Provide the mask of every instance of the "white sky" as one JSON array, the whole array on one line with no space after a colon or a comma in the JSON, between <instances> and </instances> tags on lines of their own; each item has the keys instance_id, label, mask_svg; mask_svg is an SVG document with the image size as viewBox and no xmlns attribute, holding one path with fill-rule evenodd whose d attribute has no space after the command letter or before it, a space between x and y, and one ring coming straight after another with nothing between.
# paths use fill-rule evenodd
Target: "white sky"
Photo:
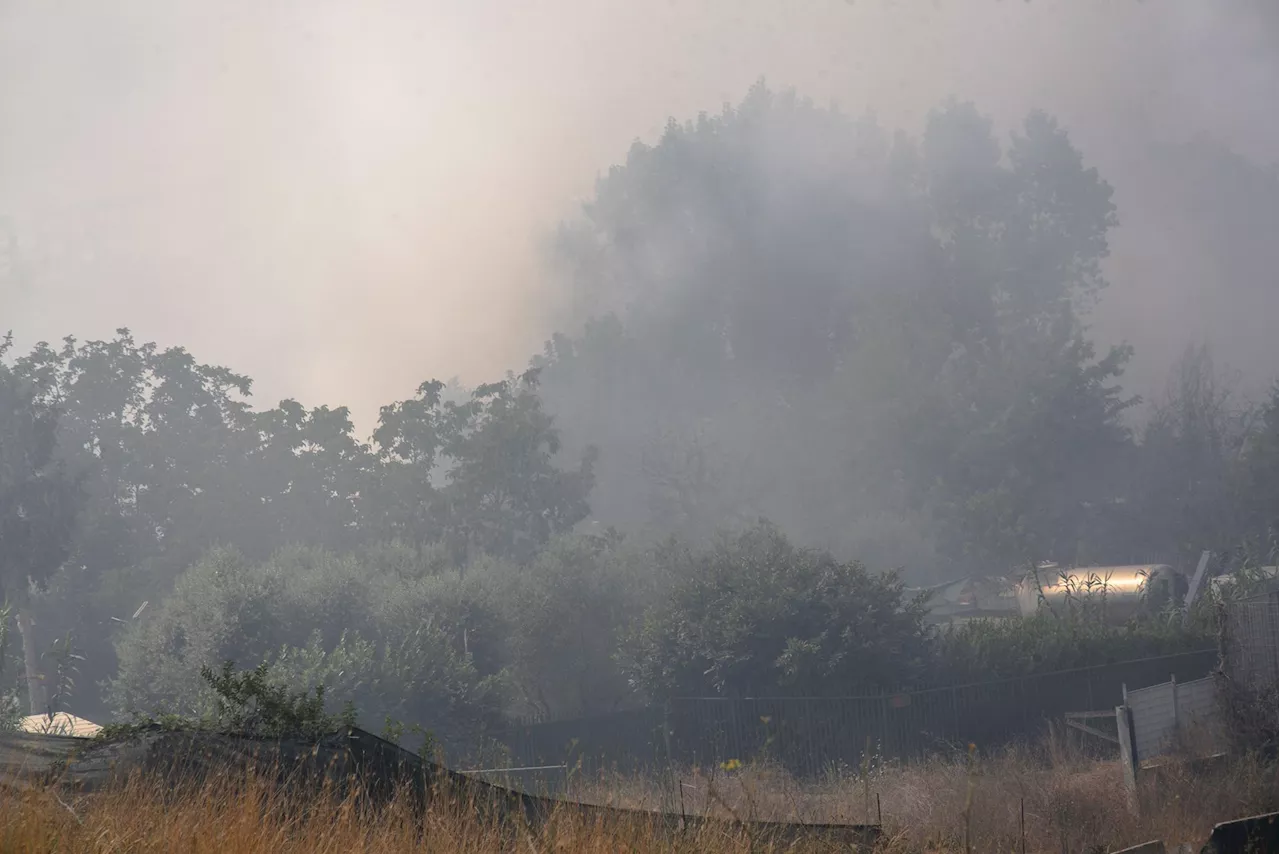
<instances>
[{"instance_id":1,"label":"white sky","mask_svg":"<svg viewBox=\"0 0 1280 854\"><path fill-rule=\"evenodd\" d=\"M590 192L594 176L622 158L634 137L653 139L670 114L683 119L741 98L756 77L856 111L872 106L887 125L914 125L924 110L951 94L970 99L1008 125L1033 106L1055 113L1117 190L1122 218L1147 225L1117 236L1113 292L1099 321L1099 334L1133 340L1154 364L1202 333L1238 362L1276 354L1276 311L1226 307L1207 327L1198 305L1213 293L1178 247L1162 245L1162 223L1133 167L1153 143L1208 131L1251 158L1276 159L1277 49L1274 2L1178 0L853 0L434 0L228 0L200 3L171 0L0 0L0 254L0 327L14 329L22 347L40 338L102 337L127 324L139 339L186 346L202 360L226 364L255 378L259 406L289 395L308 403L351 404L366 428L380 404L410 394L421 379L456 375L475 383L520 366L550 332L554 292L541 275L537 238Z\"/></svg>"}]
</instances>

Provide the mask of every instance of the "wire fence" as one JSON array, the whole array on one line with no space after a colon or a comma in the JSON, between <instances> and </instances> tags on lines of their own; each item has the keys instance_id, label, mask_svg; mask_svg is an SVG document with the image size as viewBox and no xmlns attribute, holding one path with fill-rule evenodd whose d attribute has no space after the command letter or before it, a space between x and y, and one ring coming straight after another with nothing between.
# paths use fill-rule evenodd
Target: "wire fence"
<instances>
[{"instance_id":1,"label":"wire fence","mask_svg":"<svg viewBox=\"0 0 1280 854\"><path fill-rule=\"evenodd\" d=\"M1277 709L1276 702L1278 655L1280 644L1280 590L1274 589L1247 599L1224 602L1219 612L1219 636L1222 678L1218 680L1229 741L1235 747L1260 751L1274 755L1277 741Z\"/></svg>"},{"instance_id":2,"label":"wire fence","mask_svg":"<svg viewBox=\"0 0 1280 854\"><path fill-rule=\"evenodd\" d=\"M1257 689L1276 686L1280 670L1280 591L1275 590L1251 598L1224 604L1221 631L1223 673L1235 683Z\"/></svg>"},{"instance_id":3,"label":"wire fence","mask_svg":"<svg viewBox=\"0 0 1280 854\"><path fill-rule=\"evenodd\" d=\"M1123 686L1147 686L1170 680L1189 681L1207 676L1219 663L1216 649L1109 664L1019 678L893 694L854 697L678 698L665 704L610 715L517 727L503 735L514 765L565 763L590 776L605 772L632 773L663 769L671 765L707 767L728 761L775 760L800 777L814 777L861 765L864 759L909 759L974 744L985 749L1041 735L1048 719L1059 719L1068 712L1112 709L1123 702Z\"/></svg>"}]
</instances>

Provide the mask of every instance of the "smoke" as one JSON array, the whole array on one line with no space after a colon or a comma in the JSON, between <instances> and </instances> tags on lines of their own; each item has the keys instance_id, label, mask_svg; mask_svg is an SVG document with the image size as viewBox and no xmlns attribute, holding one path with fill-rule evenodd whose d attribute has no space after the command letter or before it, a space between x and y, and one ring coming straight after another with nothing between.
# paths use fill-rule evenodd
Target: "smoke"
<instances>
[{"instance_id":1,"label":"smoke","mask_svg":"<svg viewBox=\"0 0 1280 854\"><path fill-rule=\"evenodd\" d=\"M1116 190L1121 219L1110 270L1113 286L1094 318L1099 337L1136 344L1135 385L1156 384L1187 340L1206 340L1251 378L1265 380L1275 371L1276 321L1275 181L1277 48L1275 3L1109 0L962 3L819 0L702 0L698 2L403 0L176 3L153 0L111 3L8 0L0 10L0 325L16 330L21 345L70 333L93 338L128 324L139 338L182 347L255 377L261 405L283 397L352 405L362 427L370 426L377 407L433 375L480 381L522 364L562 319L540 249L542 236L591 192L594 177L622 158L632 138L655 138L668 116L686 118L740 98L757 77L858 113L870 107L884 125L916 129L927 109L951 94L974 101L1007 128L1034 106L1056 115ZM1238 220L1263 238L1212 231L1210 220L1238 205L1253 206ZM1179 145L1203 137L1217 160L1187 181L1187 165L1209 162ZM1223 196L1220 174L1246 175L1233 186L1250 197Z\"/></svg>"}]
</instances>

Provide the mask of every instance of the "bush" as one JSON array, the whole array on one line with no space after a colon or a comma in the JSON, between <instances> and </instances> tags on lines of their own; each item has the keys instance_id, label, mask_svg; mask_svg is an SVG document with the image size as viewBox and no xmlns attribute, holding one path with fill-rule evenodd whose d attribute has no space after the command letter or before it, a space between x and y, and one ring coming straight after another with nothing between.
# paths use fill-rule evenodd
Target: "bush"
<instances>
[{"instance_id":1,"label":"bush","mask_svg":"<svg viewBox=\"0 0 1280 854\"><path fill-rule=\"evenodd\" d=\"M831 695L893 688L911 683L927 670L929 648L923 597L907 598L897 573L874 574L858 563L840 563L827 553L795 548L773 525L762 522L736 536L723 535L715 546L699 553L672 545L659 554L660 570L671 582L670 593L646 611L643 621L627 637L624 651L627 671L636 686L654 696L691 695Z\"/></svg>"},{"instance_id":2,"label":"bush","mask_svg":"<svg viewBox=\"0 0 1280 854\"><path fill-rule=\"evenodd\" d=\"M1066 619L1046 612L1031 618L999 620L973 620L941 630L934 643L934 669L929 681L936 685L965 683L1012 678L1063 670L1205 649L1213 645L1209 636L1195 628L1183 629L1181 620L1156 617L1135 621L1123 626L1111 626L1099 620Z\"/></svg>"},{"instance_id":3,"label":"bush","mask_svg":"<svg viewBox=\"0 0 1280 854\"><path fill-rule=\"evenodd\" d=\"M622 632L654 597L654 573L643 552L628 547L615 537L569 536L553 540L530 567L512 576L507 598L512 628L513 675L520 702L518 711L533 716L554 719L610 712L633 700L634 694L615 658Z\"/></svg>"},{"instance_id":4,"label":"bush","mask_svg":"<svg viewBox=\"0 0 1280 854\"><path fill-rule=\"evenodd\" d=\"M199 672L225 661L263 662L272 681L297 691L322 683L330 711L352 701L362 710L361 723L370 728L388 716L435 731L446 741L460 742L498 721L503 704L504 671L481 672L456 627L462 610L445 595L451 581L444 576L409 580L324 551L291 549L264 563L250 564L233 551L213 551L179 577L174 593L149 618L127 628L117 644L121 667L108 692L118 712L157 711L203 718L216 711L216 694Z\"/></svg>"},{"instance_id":5,"label":"bush","mask_svg":"<svg viewBox=\"0 0 1280 854\"><path fill-rule=\"evenodd\" d=\"M215 694L214 725L222 730L239 734L268 736L280 738L301 736L314 739L343 727L354 725L354 706L348 703L343 716L335 717L325 713L325 686L317 683L311 690L291 691L287 686L269 681L266 663L250 671L235 672L234 662L225 662L221 669L201 668L200 676Z\"/></svg>"}]
</instances>

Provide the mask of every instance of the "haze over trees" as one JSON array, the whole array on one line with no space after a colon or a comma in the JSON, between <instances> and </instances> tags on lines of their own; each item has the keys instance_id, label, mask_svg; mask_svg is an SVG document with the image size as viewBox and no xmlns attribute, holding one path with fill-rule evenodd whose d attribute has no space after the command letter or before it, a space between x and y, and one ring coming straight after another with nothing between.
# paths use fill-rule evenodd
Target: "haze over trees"
<instances>
[{"instance_id":1,"label":"haze over trees","mask_svg":"<svg viewBox=\"0 0 1280 854\"><path fill-rule=\"evenodd\" d=\"M597 443L602 452L592 506L600 522L704 537L721 526L767 515L803 541L880 566L900 565L935 580L1031 559L1073 562L1173 559L1168 514L1155 513L1147 536L1116 522L1147 485L1130 466L1142 442L1129 418L1139 403L1119 386L1132 350L1093 341L1089 313L1106 283L1100 272L1116 217L1109 185L1082 158L1053 118L1034 112L1008 140L997 139L990 122L968 104L948 103L934 112L918 140L760 86L736 108L683 125L671 124L657 145L638 144L600 183L594 200L562 232L558 257L581 314L592 317L580 333L555 336L542 357L544 398L559 417L568 447ZM1193 404L1191 387L1175 390L1163 408L1210 407L1221 424L1187 423L1187 442L1214 441L1196 431L1217 430L1224 454L1244 440L1241 428L1224 423L1251 406L1221 397ZM1150 444L1141 454L1160 466L1174 450ZM1164 495L1177 504L1190 484ZM1237 541L1223 531L1218 549Z\"/></svg>"},{"instance_id":2,"label":"haze over trees","mask_svg":"<svg viewBox=\"0 0 1280 854\"><path fill-rule=\"evenodd\" d=\"M272 677L300 688L323 681L334 703L352 700L375 725L387 717L429 727L459 743L510 718L595 714L677 693L842 693L906 687L978 665L1007 675L1131 649L1147 654L1204 642L1176 625L1138 632L1045 628L1056 652L1034 660L1018 654L1031 627L937 637L905 586L976 573L1001 574L1040 559L1070 563L1189 562L1204 548L1219 554L1219 569L1276 560L1277 393L1249 394L1195 347L1172 370L1167 395L1147 404L1121 390L1130 347L1096 339L1089 325L1116 216L1110 187L1051 116L1035 112L1007 139L971 104L942 104L917 138L758 85L736 107L669 128L655 144L637 143L557 236L555 260L574 320L519 372L456 396L436 379L384 407L368 442L358 435L347 409L283 401L269 410L250 407L250 378L119 331L111 341L66 341L0 359L0 583L35 616L36 648L68 635L83 658L71 708L88 717L160 708L192 713L212 701L198 676L201 665L268 663ZM12 647L4 653L1 688L26 698Z\"/></svg>"}]
</instances>

